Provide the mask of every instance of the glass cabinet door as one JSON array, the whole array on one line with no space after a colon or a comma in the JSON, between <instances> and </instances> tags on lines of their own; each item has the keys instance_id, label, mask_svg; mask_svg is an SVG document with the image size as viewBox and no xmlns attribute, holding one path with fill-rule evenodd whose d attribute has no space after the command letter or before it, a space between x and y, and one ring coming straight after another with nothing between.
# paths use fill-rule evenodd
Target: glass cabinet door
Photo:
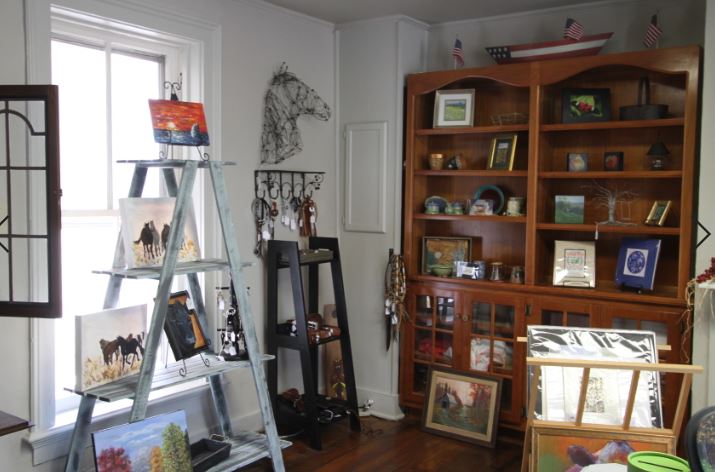
<instances>
[{"instance_id":1,"label":"glass cabinet door","mask_svg":"<svg viewBox=\"0 0 715 472\"><path fill-rule=\"evenodd\" d=\"M576 302L560 299L543 298L538 300L533 306L533 313L529 318L528 323L542 325L586 328L595 325L593 318L594 309L589 303Z\"/></svg>"}]
</instances>

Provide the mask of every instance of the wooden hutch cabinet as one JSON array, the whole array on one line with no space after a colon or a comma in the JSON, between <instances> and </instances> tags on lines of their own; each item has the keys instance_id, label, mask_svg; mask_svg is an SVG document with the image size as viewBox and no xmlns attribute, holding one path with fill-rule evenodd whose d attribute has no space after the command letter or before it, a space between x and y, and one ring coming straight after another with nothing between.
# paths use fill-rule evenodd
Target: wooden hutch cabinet
<instances>
[{"instance_id":1,"label":"wooden hutch cabinet","mask_svg":"<svg viewBox=\"0 0 715 472\"><path fill-rule=\"evenodd\" d=\"M692 273L697 122L699 97L698 85L701 56L700 47L685 47L467 69L412 74L407 78L403 249L408 275L408 322L402 324L400 399L404 406L422 408L430 365L491 374L504 379L500 419L502 426L522 427L525 402L525 345L516 338L525 335L528 324L654 330L660 344L672 346L660 353L662 361L689 362L690 340L683 329L684 289ZM423 272L423 241L426 236L472 238L470 261L501 262L506 267L523 266L524 284L440 276ZM615 280L620 243L623 237L662 240L653 290L640 293L618 289ZM561 240L595 243L595 289L554 286L552 280L555 242ZM458 214L433 213L425 211L425 199L436 195L450 202L471 200L481 186L497 186L505 197L524 197L524 216L480 215ZM610 96L610 121L562 122L562 93L568 89L608 89ZM474 124L467 127L433 127L436 91L474 89ZM660 119L619 120L619 107L636 104L640 80L649 78L651 103L668 105L668 114ZM489 170L488 161L493 137L517 135L513 169ZM555 195L584 195L584 223L555 223ZM617 218L634 224L620 226L595 223L608 220L608 210L596 201L596 187L630 192L630 199L617 207ZM655 200L671 200L671 211L662 227L643 224ZM662 142L670 152L665 169L651 170L646 154L655 142ZM461 168L430 169L429 154L460 155ZM666 423L671 421L677 397L674 386L665 381L663 399ZM588 170L568 172L566 155L571 152L588 154ZM623 152L623 170L605 171L604 152ZM522 116L516 123L497 124L502 117Z\"/></svg>"}]
</instances>

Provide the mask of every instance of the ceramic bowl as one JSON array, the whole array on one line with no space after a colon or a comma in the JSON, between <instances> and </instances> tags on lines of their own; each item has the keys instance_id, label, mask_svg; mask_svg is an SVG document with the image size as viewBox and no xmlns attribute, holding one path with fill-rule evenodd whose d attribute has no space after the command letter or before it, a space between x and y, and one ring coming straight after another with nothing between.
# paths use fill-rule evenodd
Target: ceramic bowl
<instances>
[{"instance_id":1,"label":"ceramic bowl","mask_svg":"<svg viewBox=\"0 0 715 472\"><path fill-rule=\"evenodd\" d=\"M430 270L431 270L432 274L441 277L449 277L452 273L452 265L448 265L436 264L431 266Z\"/></svg>"}]
</instances>

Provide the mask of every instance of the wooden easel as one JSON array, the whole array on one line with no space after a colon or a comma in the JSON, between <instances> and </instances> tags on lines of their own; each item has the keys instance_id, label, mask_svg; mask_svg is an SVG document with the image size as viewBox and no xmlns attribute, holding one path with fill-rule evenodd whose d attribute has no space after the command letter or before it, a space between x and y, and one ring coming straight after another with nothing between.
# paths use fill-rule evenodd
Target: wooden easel
<instances>
[{"instance_id":1,"label":"wooden easel","mask_svg":"<svg viewBox=\"0 0 715 472\"><path fill-rule=\"evenodd\" d=\"M616 433L631 432L643 433L670 441L671 449L675 448L685 412L693 374L703 372L702 366L682 364L656 364L629 362L541 358L527 357L526 361L527 367L533 367L534 371L530 385L530 393L527 414L527 422L524 441L521 472L527 472L531 462L530 457L533 428L537 426L551 426L576 430L582 428L584 408L591 369L607 369L632 371L627 403L622 422L618 425L587 424L588 428L602 432L612 432ZM679 374L683 374L679 396L671 428L636 428L630 426L640 374L643 371ZM535 393L541 380L542 367L561 367L582 368L582 375L576 416L574 422L560 422L534 419L537 395Z\"/></svg>"}]
</instances>

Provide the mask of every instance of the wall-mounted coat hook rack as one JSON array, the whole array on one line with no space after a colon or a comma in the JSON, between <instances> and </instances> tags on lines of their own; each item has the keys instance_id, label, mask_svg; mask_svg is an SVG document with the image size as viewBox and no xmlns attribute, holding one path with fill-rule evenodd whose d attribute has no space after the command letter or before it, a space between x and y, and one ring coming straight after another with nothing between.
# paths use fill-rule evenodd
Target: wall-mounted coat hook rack
<instances>
[{"instance_id":1,"label":"wall-mounted coat hook rack","mask_svg":"<svg viewBox=\"0 0 715 472\"><path fill-rule=\"evenodd\" d=\"M306 198L311 198L314 191L319 189L324 180L325 172L280 170L254 170L254 182L255 196L257 199L284 200L289 201L295 199L302 200Z\"/></svg>"}]
</instances>

